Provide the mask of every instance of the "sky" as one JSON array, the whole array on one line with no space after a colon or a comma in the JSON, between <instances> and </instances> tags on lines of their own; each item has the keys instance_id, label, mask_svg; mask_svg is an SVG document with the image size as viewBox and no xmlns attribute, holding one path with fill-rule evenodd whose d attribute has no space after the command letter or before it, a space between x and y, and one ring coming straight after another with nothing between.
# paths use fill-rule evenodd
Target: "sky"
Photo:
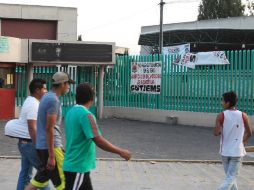
<instances>
[{"instance_id":1,"label":"sky","mask_svg":"<svg viewBox=\"0 0 254 190\"><path fill-rule=\"evenodd\" d=\"M0 3L28 4L33 5L61 6L64 7L76 7L78 10L78 35L82 35L83 41L111 42L115 42L117 46L130 48L130 54L139 54L140 50L138 43L139 36L141 32L141 26L159 25L160 19L160 8L159 6L160 0L11 0L0 0ZM198 10L198 6L201 0L164 0L165 4L164 7L163 24L193 21L197 20Z\"/></svg>"}]
</instances>

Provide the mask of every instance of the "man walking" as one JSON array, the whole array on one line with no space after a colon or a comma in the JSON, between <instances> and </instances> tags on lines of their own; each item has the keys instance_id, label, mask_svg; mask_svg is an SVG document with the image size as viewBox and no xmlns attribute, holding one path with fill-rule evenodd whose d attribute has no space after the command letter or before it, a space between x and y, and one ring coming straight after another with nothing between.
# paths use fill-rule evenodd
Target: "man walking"
<instances>
[{"instance_id":1,"label":"man walking","mask_svg":"<svg viewBox=\"0 0 254 190\"><path fill-rule=\"evenodd\" d=\"M218 114L216 121L216 125L214 129L214 135L217 136L221 135L220 152L225 173L226 176L222 183L218 189L219 190L238 190L236 179L238 175L242 162L242 158L246 155L246 152L244 146L247 142L248 138L252 135L252 128L249 121L247 114L244 113L236 109L237 97L236 93L232 91L230 92L225 92L222 96L221 104L224 110L224 111Z\"/></svg>"},{"instance_id":2,"label":"man walking","mask_svg":"<svg viewBox=\"0 0 254 190\"><path fill-rule=\"evenodd\" d=\"M61 104L59 98L60 96L64 96L70 89L70 84L76 83L70 79L67 73L62 72L58 72L53 75L52 80L52 88L42 99L39 107L38 114L38 126L36 146L37 151L42 163L42 166L40 170L38 170L35 176L27 187L27 190L31 189L35 189L43 187L47 185L50 179L57 190L61 190L65 189L65 181L62 166L64 155L62 148L63 146L62 144L60 127L61 121Z\"/></svg>"},{"instance_id":3,"label":"man walking","mask_svg":"<svg viewBox=\"0 0 254 190\"><path fill-rule=\"evenodd\" d=\"M17 186L16 190L24 190L25 186L28 184L32 177L32 170L34 166L37 170L40 165L40 160L37 154L35 147L36 140L37 122L37 116L38 112L39 102L41 98L47 91L46 85L46 81L42 79L33 79L29 85L30 96L27 97L23 104L19 118L19 119L10 120L5 127L5 135L19 139L18 146L19 151L21 155L21 169L19 175ZM45 187L47 188L42 189L49 189L49 187Z\"/></svg>"}]
</instances>

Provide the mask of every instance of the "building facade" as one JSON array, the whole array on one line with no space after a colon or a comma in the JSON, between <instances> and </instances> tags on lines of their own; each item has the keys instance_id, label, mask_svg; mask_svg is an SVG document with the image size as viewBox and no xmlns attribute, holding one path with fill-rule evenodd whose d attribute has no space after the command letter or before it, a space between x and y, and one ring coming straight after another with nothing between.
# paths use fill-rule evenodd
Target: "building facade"
<instances>
[{"instance_id":1,"label":"building facade","mask_svg":"<svg viewBox=\"0 0 254 190\"><path fill-rule=\"evenodd\" d=\"M43 39L54 40L69 41L73 41L77 40L77 8L63 7L38 6L34 5L3 4L0 4L0 35L20 38L30 39Z\"/></svg>"}]
</instances>

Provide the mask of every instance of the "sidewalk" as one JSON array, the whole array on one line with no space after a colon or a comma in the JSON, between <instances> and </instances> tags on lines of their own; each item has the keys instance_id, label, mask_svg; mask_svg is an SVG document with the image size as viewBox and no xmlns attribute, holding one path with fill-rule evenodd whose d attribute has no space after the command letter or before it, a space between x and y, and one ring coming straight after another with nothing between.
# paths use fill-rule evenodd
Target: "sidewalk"
<instances>
[{"instance_id":1,"label":"sidewalk","mask_svg":"<svg viewBox=\"0 0 254 190\"><path fill-rule=\"evenodd\" d=\"M91 174L92 182L95 190L215 190L221 182L224 176L222 166L221 164L190 163L172 162L142 162L128 161L130 162L115 160L99 160L97 163L97 168ZM6 190L15 190L15 189L20 163L20 159L0 159L0 188ZM239 188L242 190L254 190L254 166L243 165L238 182Z\"/></svg>"}]
</instances>

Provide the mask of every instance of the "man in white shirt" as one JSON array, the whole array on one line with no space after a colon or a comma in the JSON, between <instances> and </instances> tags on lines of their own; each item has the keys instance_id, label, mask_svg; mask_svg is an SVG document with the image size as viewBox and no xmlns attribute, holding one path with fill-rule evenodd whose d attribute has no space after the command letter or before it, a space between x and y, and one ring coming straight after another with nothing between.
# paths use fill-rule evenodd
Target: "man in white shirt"
<instances>
[{"instance_id":1,"label":"man in white shirt","mask_svg":"<svg viewBox=\"0 0 254 190\"><path fill-rule=\"evenodd\" d=\"M6 124L5 129L5 135L11 137L19 139L18 146L21 156L21 169L19 175L17 186L16 190L24 190L24 187L30 182L32 175L32 170L34 166L37 170L40 165L40 160L37 154L35 147L36 140L37 122L37 116L40 98L47 92L46 81L42 79L33 79L29 86L30 96L28 96L23 104L19 118L20 119L15 119L11 120ZM48 185L45 189L50 189Z\"/></svg>"},{"instance_id":2,"label":"man in white shirt","mask_svg":"<svg viewBox=\"0 0 254 190\"><path fill-rule=\"evenodd\" d=\"M223 181L218 190L238 190L236 179L238 175L241 165L243 156L245 156L246 152L244 146L247 142L248 138L252 135L252 127L249 121L248 115L236 109L237 96L232 90L231 92L227 92L222 95L221 104L223 108L225 110L218 115L216 121L216 125L214 129L214 136L221 136L220 151L226 177Z\"/></svg>"}]
</instances>

